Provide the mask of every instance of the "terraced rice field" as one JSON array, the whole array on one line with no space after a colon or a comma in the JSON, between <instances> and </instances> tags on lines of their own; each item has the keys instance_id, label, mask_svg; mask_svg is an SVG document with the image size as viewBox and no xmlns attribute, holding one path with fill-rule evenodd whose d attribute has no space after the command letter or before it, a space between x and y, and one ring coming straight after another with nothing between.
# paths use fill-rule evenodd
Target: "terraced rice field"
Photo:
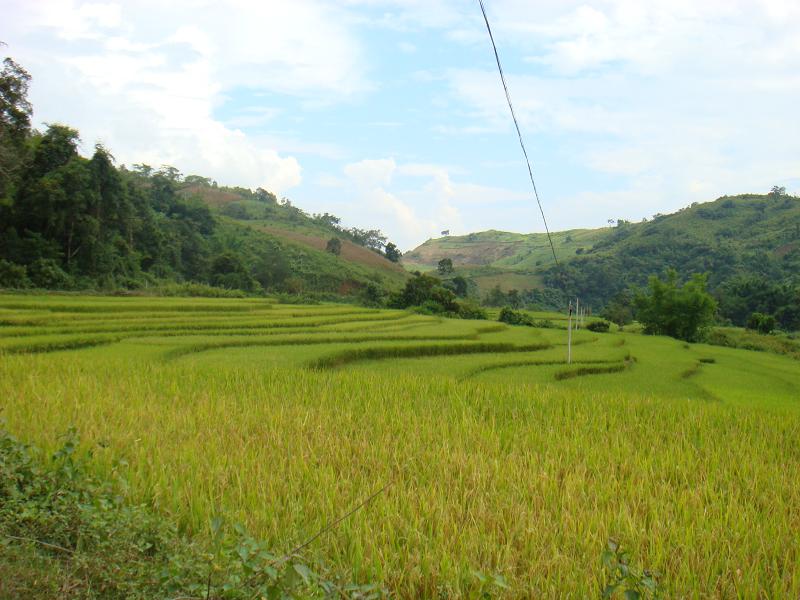
<instances>
[{"instance_id":1,"label":"terraced rice field","mask_svg":"<svg viewBox=\"0 0 800 600\"><path fill-rule=\"evenodd\" d=\"M620 538L640 564L661 572L668 597L799 597L800 586L800 364L791 358L624 333L575 332L572 365L566 365L566 331L506 326L495 322L448 320L402 312L337 305L291 306L264 300L159 299L0 295L0 412L12 433L50 449L69 426L76 426L101 471L121 470L133 498L151 502L188 529L203 535L216 514L240 522L284 552L388 483L387 491L305 549L309 559L361 581L380 581L402 597L475 597L479 591L474 571L503 575L510 584L507 597L591 597L603 581L599 558L608 537Z\"/></svg>"}]
</instances>

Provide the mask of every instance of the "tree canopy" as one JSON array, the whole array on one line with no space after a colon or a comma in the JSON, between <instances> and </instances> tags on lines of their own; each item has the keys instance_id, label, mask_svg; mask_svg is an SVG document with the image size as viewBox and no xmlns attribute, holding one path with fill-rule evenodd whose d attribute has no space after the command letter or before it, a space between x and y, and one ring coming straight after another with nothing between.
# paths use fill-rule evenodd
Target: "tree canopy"
<instances>
[{"instance_id":1,"label":"tree canopy","mask_svg":"<svg viewBox=\"0 0 800 600\"><path fill-rule=\"evenodd\" d=\"M717 304L711 295L706 292L706 275L695 274L682 286L678 284L678 273L673 269L669 269L663 282L657 275L650 278L648 292L639 292L634 299L638 321L644 325L645 333L665 335L692 342L701 341L714 321Z\"/></svg>"}]
</instances>

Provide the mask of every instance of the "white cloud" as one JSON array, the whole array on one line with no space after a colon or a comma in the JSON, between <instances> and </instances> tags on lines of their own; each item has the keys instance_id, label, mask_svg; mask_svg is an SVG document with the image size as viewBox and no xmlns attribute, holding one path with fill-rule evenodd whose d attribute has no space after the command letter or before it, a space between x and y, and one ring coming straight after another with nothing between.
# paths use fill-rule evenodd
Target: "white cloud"
<instances>
[{"instance_id":1,"label":"white cloud","mask_svg":"<svg viewBox=\"0 0 800 600\"><path fill-rule=\"evenodd\" d=\"M795 32L800 25L800 5L795 2L716 2L662 1L643 3L624 0L548 6L544 15L527 2L499 1L493 5L510 88L517 114L533 152L569 157L587 169L618 178L612 189L585 191L565 197L550 196L550 210L559 226L600 223L585 217L590 214L644 215L674 209L696 200L708 200L725 193L768 190L773 181L792 180L798 173L796 157L800 154L800 124L794 106L800 94L800 42ZM468 127L440 128L442 133L485 134L487 128L508 134L513 129L496 72L489 63L486 68L448 71L453 101L470 106L472 121ZM529 69L511 68L523 56L528 57ZM542 146L542 137L558 145ZM580 212L578 200L587 203L587 209ZM557 180L551 184L558 194Z\"/></svg>"},{"instance_id":2,"label":"white cloud","mask_svg":"<svg viewBox=\"0 0 800 600\"><path fill-rule=\"evenodd\" d=\"M441 229L536 228L540 225L521 161L518 170L503 167L518 149L478 5L460 0L301 0L279 2L190 0L129 2L62 0L15 1L4 12L10 53L34 73L32 96L38 121L63 121L78 126L87 142L104 141L121 162L173 163L184 171L206 174L224 183L272 188L281 193L304 180L295 193L309 209L336 210L352 225L383 228L402 243L412 244ZM797 185L800 126L795 105L800 94L800 4L795 0L565 0L561 2L493 0L486 4L548 214L554 227L603 224L608 217L646 216L726 193L767 190L772 184ZM355 157L392 155L403 158L351 162ZM474 159L465 139L481 149ZM328 140L313 139L317 131L331 134ZM459 150L447 152L448 136ZM293 153L303 158L304 173Z\"/></svg>"},{"instance_id":3,"label":"white cloud","mask_svg":"<svg viewBox=\"0 0 800 600\"><path fill-rule=\"evenodd\" d=\"M387 224L385 230L393 241L403 246L430 235L436 228L435 221L426 217L420 217L412 206L400 198L398 194L387 190L398 168L394 159L368 159L346 165L343 171L358 197L360 205L348 207L358 212L357 216L346 209L344 216L347 221L360 224L364 222L373 223L377 222Z\"/></svg>"},{"instance_id":4,"label":"white cloud","mask_svg":"<svg viewBox=\"0 0 800 600\"><path fill-rule=\"evenodd\" d=\"M426 238L438 235L441 230L449 229L456 233L486 228L486 210L496 210L497 205L523 202L530 199L528 194L505 189L454 180L452 174L461 172L460 168L424 163L397 163L394 158L362 160L345 166L346 184L335 178L325 179L329 187L350 187L357 196L359 203L340 207L346 222L366 226L370 223L383 223L384 231L403 248L411 248Z\"/></svg>"},{"instance_id":5,"label":"white cloud","mask_svg":"<svg viewBox=\"0 0 800 600\"><path fill-rule=\"evenodd\" d=\"M168 3L149 1L126 4L108 4L52 1L17 5L8 10L9 38L15 56L34 74L31 96L38 121L65 121L79 129L88 145L98 140L108 145L121 162L171 163L186 172L200 172L224 183L266 187L281 192L301 182L301 168L296 158L281 155L280 140L245 136L239 128L252 126L277 115L275 106L245 107L224 123L214 115L229 92L244 88L294 95L308 103L335 103L368 89L360 50L340 13L327 2L304 0L278 4L239 0L226 4L200 0L182 0ZM304 148L313 150L314 142L307 140Z\"/></svg>"}]
</instances>

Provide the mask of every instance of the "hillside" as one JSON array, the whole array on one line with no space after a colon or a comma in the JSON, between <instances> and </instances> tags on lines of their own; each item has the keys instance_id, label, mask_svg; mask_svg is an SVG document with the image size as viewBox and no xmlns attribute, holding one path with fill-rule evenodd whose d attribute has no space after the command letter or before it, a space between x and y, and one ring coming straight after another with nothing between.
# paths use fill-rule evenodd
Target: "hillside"
<instances>
[{"instance_id":1,"label":"hillside","mask_svg":"<svg viewBox=\"0 0 800 600\"><path fill-rule=\"evenodd\" d=\"M428 240L421 245L405 254L402 262L408 269L432 270L442 258L449 258L461 268L492 267L504 270L532 271L553 261L546 233L524 234L492 230L460 236L450 236ZM611 234L612 228L578 229L552 233L552 238L559 255L571 255L595 244Z\"/></svg>"},{"instance_id":2,"label":"hillside","mask_svg":"<svg viewBox=\"0 0 800 600\"><path fill-rule=\"evenodd\" d=\"M652 220L635 223L619 221L615 227L557 232L552 235L562 267L555 267L544 233L526 235L494 231L429 240L404 256L404 263L408 269L433 269L441 258L451 258L457 273L473 277L483 294L496 284L505 289L549 288L571 296L579 296L594 306L601 306L627 287L645 285L649 276L674 268L683 276L696 272L709 273L709 286L724 306L734 301L743 288L789 288L788 294L795 294L800 272L800 199L772 192L766 195L743 195L720 198L712 202L692 205L673 214L655 216ZM772 312L769 303L786 304L785 300L764 298L757 309ZM740 321L749 308L743 308L731 319Z\"/></svg>"},{"instance_id":3,"label":"hillside","mask_svg":"<svg viewBox=\"0 0 800 600\"><path fill-rule=\"evenodd\" d=\"M553 262L552 253L545 233L524 234L490 230L461 236L451 236L428 240L403 256L402 263L409 270L431 271L435 269L439 260L449 257L460 274L473 280L482 294L498 285L504 292L511 289L524 290L543 285L541 275L546 266ZM579 253L608 237L613 232L611 228L596 229L578 229L552 233L552 237L558 257Z\"/></svg>"},{"instance_id":4,"label":"hillside","mask_svg":"<svg viewBox=\"0 0 800 600\"><path fill-rule=\"evenodd\" d=\"M366 269L365 274L380 278L386 278L396 283L405 280L406 272L400 265L387 259L380 251L380 232L376 230L359 233L373 235L362 235L359 243L354 242L352 230L346 230L338 226L339 219L329 214L312 216L285 200L280 204L274 195L261 189L253 193L250 189L213 186L204 180L197 184L197 178L189 177L189 182L181 187L180 194L187 198L197 198L210 207L215 214L239 225L248 227L267 236L301 248L306 251L311 250L326 252L326 245L331 238L335 237L341 240L342 246L339 258L352 266L359 265ZM365 247L366 242L373 242L374 248Z\"/></svg>"},{"instance_id":5,"label":"hillside","mask_svg":"<svg viewBox=\"0 0 800 600\"><path fill-rule=\"evenodd\" d=\"M117 165L110 150L97 143L90 157L80 155L80 132L63 124L48 124L43 132L31 127L33 108L27 98L31 78L25 69L7 57L0 75L0 288L116 291L148 289L148 293L216 295L279 293L315 296L358 296L369 303L378 302L383 294L401 286L408 274L395 263L400 254L379 230L344 229L337 217L326 213L312 216L266 190L220 187L209 178L198 175L183 176L176 167L165 165L158 169L135 163L131 169Z\"/></svg>"},{"instance_id":6,"label":"hillside","mask_svg":"<svg viewBox=\"0 0 800 600\"><path fill-rule=\"evenodd\" d=\"M147 165L117 166L110 151L98 144L90 158L79 155L80 133L66 125L52 124L42 133L30 127L30 105L24 104L14 125L0 121L0 288L117 291L146 289L150 293L213 295L280 293L318 297L358 297L372 304L402 285L408 274L385 257L398 258L379 230L342 229L338 218L328 214L312 216L267 191L220 187L209 179L195 175L184 177L174 167L164 166L156 170ZM325 249L331 238L341 239L338 254Z\"/></svg>"}]
</instances>

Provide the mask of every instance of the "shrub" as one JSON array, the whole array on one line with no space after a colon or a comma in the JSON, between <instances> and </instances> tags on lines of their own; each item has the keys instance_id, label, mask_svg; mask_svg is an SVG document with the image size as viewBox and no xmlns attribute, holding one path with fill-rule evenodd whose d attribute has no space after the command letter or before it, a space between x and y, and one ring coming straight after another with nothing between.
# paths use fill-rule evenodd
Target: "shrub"
<instances>
[{"instance_id":1,"label":"shrub","mask_svg":"<svg viewBox=\"0 0 800 600\"><path fill-rule=\"evenodd\" d=\"M593 332L601 333L605 333L609 331L610 325L609 321L601 320L599 321L594 321L587 324L586 329L587 329Z\"/></svg>"},{"instance_id":2,"label":"shrub","mask_svg":"<svg viewBox=\"0 0 800 600\"><path fill-rule=\"evenodd\" d=\"M57 261L52 259L40 258L33 262L28 269L29 276L34 286L38 288L51 289L68 289L72 287L74 282L70 276L60 266Z\"/></svg>"},{"instance_id":3,"label":"shrub","mask_svg":"<svg viewBox=\"0 0 800 600\"><path fill-rule=\"evenodd\" d=\"M445 275L453 272L454 269L452 260L449 258L443 258L438 262L437 266L437 270L440 274Z\"/></svg>"},{"instance_id":4,"label":"shrub","mask_svg":"<svg viewBox=\"0 0 800 600\"><path fill-rule=\"evenodd\" d=\"M26 267L0 258L0 287L5 288L14 288L19 289L28 287L30 283L27 276L27 271Z\"/></svg>"},{"instance_id":5,"label":"shrub","mask_svg":"<svg viewBox=\"0 0 800 600\"><path fill-rule=\"evenodd\" d=\"M601 554L601 562L605 571L601 597L605 599L614 598L619 590L625 599L648 599L657 600L663 597L661 588L659 584L660 573L646 569L638 569L631 562L631 556L629 552L622 549L618 541L611 538L607 544L607 549Z\"/></svg>"},{"instance_id":6,"label":"shrub","mask_svg":"<svg viewBox=\"0 0 800 600\"><path fill-rule=\"evenodd\" d=\"M453 292L443 287L440 279L424 274L418 274L408 280L403 290L399 293L394 295L390 302L390 306L397 308L405 308L424 305L428 304L430 309L437 313L448 312L457 313L459 309ZM435 308L432 304L439 305Z\"/></svg>"},{"instance_id":7,"label":"shrub","mask_svg":"<svg viewBox=\"0 0 800 600\"><path fill-rule=\"evenodd\" d=\"M753 312L747 320L746 328L764 334L768 334L775 330L777 326L777 321L775 317L771 315L767 315L759 312Z\"/></svg>"},{"instance_id":8,"label":"shrub","mask_svg":"<svg viewBox=\"0 0 800 600\"><path fill-rule=\"evenodd\" d=\"M242 220L248 220L252 218L245 206L238 202L232 202L220 208L220 213L231 218Z\"/></svg>"},{"instance_id":9,"label":"shrub","mask_svg":"<svg viewBox=\"0 0 800 600\"><path fill-rule=\"evenodd\" d=\"M326 251L337 256L341 254L342 243L340 239L334 237L334 238L329 239L326 245Z\"/></svg>"},{"instance_id":10,"label":"shrub","mask_svg":"<svg viewBox=\"0 0 800 600\"><path fill-rule=\"evenodd\" d=\"M369 282L361 291L359 296L360 298L361 304L368 307L380 307L383 303L384 291L377 284Z\"/></svg>"},{"instance_id":11,"label":"shrub","mask_svg":"<svg viewBox=\"0 0 800 600\"><path fill-rule=\"evenodd\" d=\"M703 340L713 323L717 305L716 301L706 292L706 275L694 274L682 287L677 284L677 271L670 269L664 282L652 275L649 282L649 293L637 293L634 302L637 309L637 318L644 326L645 333L665 335L691 342Z\"/></svg>"},{"instance_id":12,"label":"shrub","mask_svg":"<svg viewBox=\"0 0 800 600\"><path fill-rule=\"evenodd\" d=\"M538 320L534 320L531 322L531 326L536 328L559 329L559 326L549 319L542 319Z\"/></svg>"},{"instance_id":13,"label":"shrub","mask_svg":"<svg viewBox=\"0 0 800 600\"><path fill-rule=\"evenodd\" d=\"M397 263L402 256L402 254L394 243L390 242L385 245L384 251L384 255L389 261Z\"/></svg>"},{"instance_id":14,"label":"shrub","mask_svg":"<svg viewBox=\"0 0 800 600\"><path fill-rule=\"evenodd\" d=\"M459 303L459 316L463 319L477 319L484 320L488 318L486 310L471 302L463 301Z\"/></svg>"},{"instance_id":15,"label":"shrub","mask_svg":"<svg viewBox=\"0 0 800 600\"><path fill-rule=\"evenodd\" d=\"M470 302L457 300L455 293L450 289L446 288L438 278L424 274L416 273L407 283L402 291L393 295L387 305L392 308L412 308L418 313L469 319L486 319L487 315L484 310Z\"/></svg>"},{"instance_id":16,"label":"shrub","mask_svg":"<svg viewBox=\"0 0 800 600\"><path fill-rule=\"evenodd\" d=\"M508 307L503 307L500 312L498 319L498 321L513 325L534 326L534 323L530 316L522 312L514 310Z\"/></svg>"},{"instance_id":17,"label":"shrub","mask_svg":"<svg viewBox=\"0 0 800 600\"><path fill-rule=\"evenodd\" d=\"M214 286L230 289L236 289L251 292L261 292L261 286L250 274L245 267L240 257L232 252L226 252L214 258L211 267L211 281Z\"/></svg>"}]
</instances>

